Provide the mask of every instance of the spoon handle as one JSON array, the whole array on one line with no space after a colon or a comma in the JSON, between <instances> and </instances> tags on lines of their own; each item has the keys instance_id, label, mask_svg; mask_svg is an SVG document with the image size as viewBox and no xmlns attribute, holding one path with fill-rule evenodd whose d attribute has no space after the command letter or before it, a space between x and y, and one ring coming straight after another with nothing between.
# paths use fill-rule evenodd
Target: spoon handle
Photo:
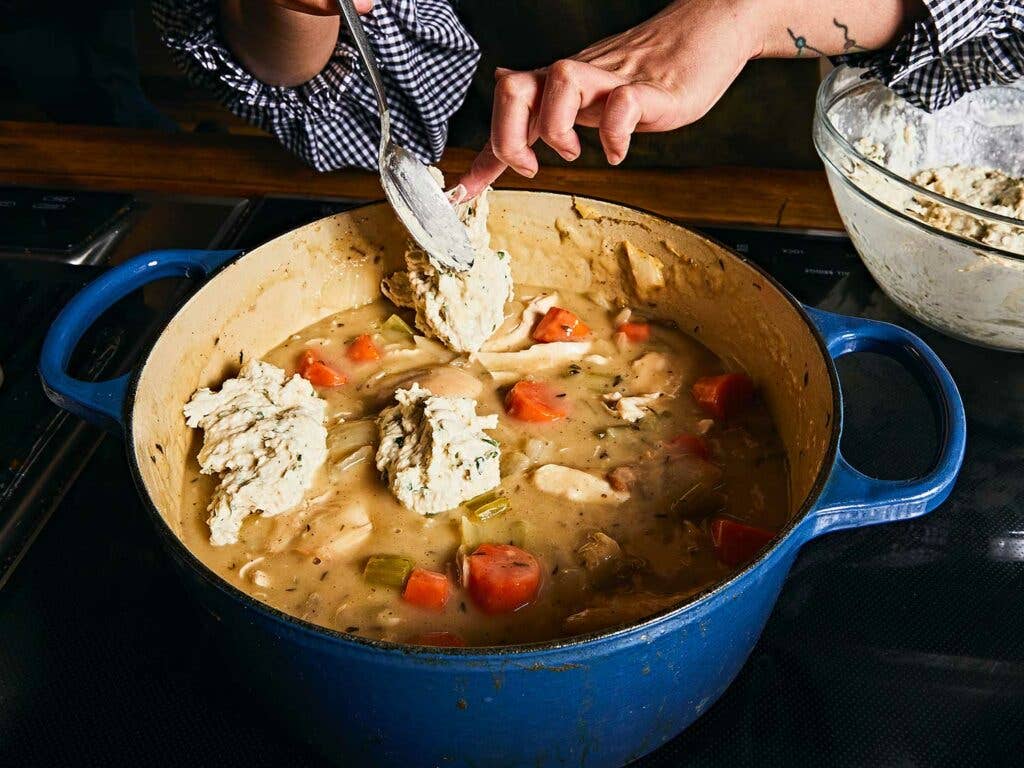
<instances>
[{"instance_id":1,"label":"spoon handle","mask_svg":"<svg viewBox=\"0 0 1024 768\"><path fill-rule=\"evenodd\" d=\"M378 104L381 126L381 148L385 147L390 137L390 118L384 86L380 71L376 62L376 58L365 32L360 18L352 0L337 0L341 15L351 35L370 80Z\"/></svg>"}]
</instances>

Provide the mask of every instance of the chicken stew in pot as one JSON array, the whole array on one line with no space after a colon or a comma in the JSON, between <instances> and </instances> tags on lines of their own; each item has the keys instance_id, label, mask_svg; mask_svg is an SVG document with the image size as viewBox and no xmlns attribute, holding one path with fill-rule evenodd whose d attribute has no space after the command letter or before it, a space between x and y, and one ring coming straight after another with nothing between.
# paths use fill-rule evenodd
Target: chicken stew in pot
<instances>
[{"instance_id":1,"label":"chicken stew in pot","mask_svg":"<svg viewBox=\"0 0 1024 768\"><path fill-rule=\"evenodd\" d=\"M236 376L194 394L184 409L188 426L202 429L203 445L186 473L181 536L188 547L219 575L254 597L291 615L346 633L411 644L493 646L556 639L630 623L676 605L755 557L786 521L790 509L785 451L754 381L665 318L592 295L512 283L508 254L489 249L486 196L459 208L478 256L470 272L445 272L415 248L406 255L407 271L387 276L377 301L334 314L289 337L259 360L242 360ZM625 244L637 280L645 266Z\"/></svg>"},{"instance_id":2,"label":"chicken stew in pot","mask_svg":"<svg viewBox=\"0 0 1024 768\"><path fill-rule=\"evenodd\" d=\"M212 544L207 510L217 490L217 479L194 468L186 500L184 536L187 545L223 577L264 602L303 619L354 634L403 642L493 645L544 640L592 631L642 618L679 602L753 557L785 521L788 508L785 456L767 411L743 372L729 372L713 354L669 323L598 305L586 297L517 287L524 299L508 304L508 319L484 351L466 358L423 336L386 300L329 317L291 337L254 365L278 371L276 387L304 384L321 411L307 421L326 432L325 456L294 504L272 516L253 514L239 524L236 535ZM396 408L396 391L412 401L422 394L472 405L470 419L454 421L480 439L462 440L467 459L455 475L433 474L459 486L423 514L401 502L381 469L381 412ZM441 435L419 429L416 452L441 451ZM316 463L315 435L294 449L291 461ZM424 418L414 401L406 417ZM256 499L261 512L273 509L271 501ZM231 437L216 451L233 451ZM261 420L280 418L269 407Z\"/></svg>"}]
</instances>

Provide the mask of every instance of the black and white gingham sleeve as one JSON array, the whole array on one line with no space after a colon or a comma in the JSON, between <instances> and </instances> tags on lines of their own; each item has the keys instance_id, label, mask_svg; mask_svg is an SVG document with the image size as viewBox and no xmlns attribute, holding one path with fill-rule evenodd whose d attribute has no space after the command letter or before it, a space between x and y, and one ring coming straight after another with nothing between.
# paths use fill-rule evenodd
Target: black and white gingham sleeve
<instances>
[{"instance_id":1,"label":"black and white gingham sleeve","mask_svg":"<svg viewBox=\"0 0 1024 768\"><path fill-rule=\"evenodd\" d=\"M260 82L235 59L220 36L218 0L154 0L154 19L174 58L194 82L209 88L231 111L276 136L290 150L320 171L349 167L376 168L380 132L374 95L345 29L328 64L315 78L297 87L276 87ZM479 59L479 48L458 19L448 0L378 0L372 12L363 17L366 32L376 53L388 93L395 140L427 162L436 162L445 147L449 119L462 103Z\"/></svg>"},{"instance_id":2,"label":"black and white gingham sleeve","mask_svg":"<svg viewBox=\"0 0 1024 768\"><path fill-rule=\"evenodd\" d=\"M946 106L972 90L987 85L1012 82L1024 78L1024 0L923 0L928 15L913 25L894 47L887 51L849 53L836 57L833 61L867 68L867 75L878 78L911 103L930 111Z\"/></svg>"}]
</instances>

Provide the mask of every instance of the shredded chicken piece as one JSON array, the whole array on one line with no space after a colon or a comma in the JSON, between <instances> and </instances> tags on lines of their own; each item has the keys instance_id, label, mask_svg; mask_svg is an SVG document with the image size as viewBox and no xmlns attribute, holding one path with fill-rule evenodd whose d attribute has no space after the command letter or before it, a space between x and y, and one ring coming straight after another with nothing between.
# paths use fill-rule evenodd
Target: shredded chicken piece
<instances>
[{"instance_id":1,"label":"shredded chicken piece","mask_svg":"<svg viewBox=\"0 0 1024 768\"><path fill-rule=\"evenodd\" d=\"M636 467L629 465L622 465L611 470L607 475L609 483L614 490L622 492L630 492L639 478L639 472Z\"/></svg>"},{"instance_id":2,"label":"shredded chicken piece","mask_svg":"<svg viewBox=\"0 0 1024 768\"><path fill-rule=\"evenodd\" d=\"M619 504L629 500L629 494L617 491L604 479L584 471L555 464L545 464L533 472L533 484L542 492L561 497L574 502L600 504Z\"/></svg>"},{"instance_id":3,"label":"shredded chicken piece","mask_svg":"<svg viewBox=\"0 0 1024 768\"><path fill-rule=\"evenodd\" d=\"M682 378L681 374L669 368L669 360L665 354L658 352L648 352L632 362L630 367L631 373L626 382L626 394L637 394L659 392L668 397L674 397L680 390L682 383Z\"/></svg>"},{"instance_id":4,"label":"shredded chicken piece","mask_svg":"<svg viewBox=\"0 0 1024 768\"><path fill-rule=\"evenodd\" d=\"M245 578L248 571L256 565L263 561L266 558L263 556L259 556L250 560L241 567L238 571L239 578Z\"/></svg>"},{"instance_id":5,"label":"shredded chicken piece","mask_svg":"<svg viewBox=\"0 0 1024 768\"><path fill-rule=\"evenodd\" d=\"M519 319L509 318L498 331L483 345L482 350L490 352L502 352L522 349L530 345L532 332L537 322L551 309L558 303L558 293L542 293L529 300L523 309ZM506 329L511 322L511 327Z\"/></svg>"},{"instance_id":6,"label":"shredded chicken piece","mask_svg":"<svg viewBox=\"0 0 1024 768\"><path fill-rule=\"evenodd\" d=\"M591 349L592 341L567 341L535 344L524 350L513 352L479 352L474 357L489 373L502 372L514 372L522 375L563 365L580 360Z\"/></svg>"},{"instance_id":7,"label":"shredded chicken piece","mask_svg":"<svg viewBox=\"0 0 1024 768\"><path fill-rule=\"evenodd\" d=\"M635 291L641 299L648 299L665 285L664 264L659 258L637 247L627 240L622 243L626 254Z\"/></svg>"},{"instance_id":8,"label":"shredded chicken piece","mask_svg":"<svg viewBox=\"0 0 1024 768\"><path fill-rule=\"evenodd\" d=\"M595 571L606 567L622 557L622 551L619 543L603 532L598 531L589 533L586 541L576 549L576 553L582 565L588 570Z\"/></svg>"},{"instance_id":9,"label":"shredded chicken piece","mask_svg":"<svg viewBox=\"0 0 1024 768\"><path fill-rule=\"evenodd\" d=\"M329 560L344 555L353 550L367 539L372 531L372 524L365 507L360 501L353 502L347 497L339 495L331 503L324 505L325 510L310 519L304 529L294 541L293 548L300 553L323 560Z\"/></svg>"},{"instance_id":10,"label":"shredded chicken piece","mask_svg":"<svg viewBox=\"0 0 1024 768\"><path fill-rule=\"evenodd\" d=\"M322 607L322 598L318 592L311 592L303 602L299 610L299 617L304 620L313 620Z\"/></svg>"},{"instance_id":11,"label":"shredded chicken piece","mask_svg":"<svg viewBox=\"0 0 1024 768\"><path fill-rule=\"evenodd\" d=\"M515 475L526 471L529 467L531 462L525 454L517 451L513 451L502 455L500 465L501 476L504 477Z\"/></svg>"},{"instance_id":12,"label":"shredded chicken piece","mask_svg":"<svg viewBox=\"0 0 1024 768\"><path fill-rule=\"evenodd\" d=\"M625 397L619 392L603 394L602 399L609 409L623 419L631 423L636 423L649 413L651 409L651 404L661 397L663 393L657 392L642 395Z\"/></svg>"}]
</instances>

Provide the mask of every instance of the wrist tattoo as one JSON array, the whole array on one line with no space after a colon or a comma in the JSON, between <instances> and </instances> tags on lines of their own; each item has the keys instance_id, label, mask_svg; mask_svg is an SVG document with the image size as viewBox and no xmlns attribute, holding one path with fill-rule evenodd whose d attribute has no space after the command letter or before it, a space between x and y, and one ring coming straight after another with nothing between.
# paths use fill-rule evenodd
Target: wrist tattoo
<instances>
[{"instance_id":1,"label":"wrist tattoo","mask_svg":"<svg viewBox=\"0 0 1024 768\"><path fill-rule=\"evenodd\" d=\"M787 27L787 31L792 40L796 50L796 56L802 56L805 51L810 51L821 56L828 56L824 51L810 44L805 36L796 34L791 28ZM864 47L858 45L855 39L851 37L848 25L844 24L837 19L833 17L833 25L842 31L844 40L842 52L847 53L866 50Z\"/></svg>"},{"instance_id":2,"label":"wrist tattoo","mask_svg":"<svg viewBox=\"0 0 1024 768\"><path fill-rule=\"evenodd\" d=\"M843 47L843 53L848 53L856 51L863 51L868 49L858 45L854 39L850 36L848 25L841 23L835 18L833 18L833 25L842 30L844 38Z\"/></svg>"}]
</instances>

